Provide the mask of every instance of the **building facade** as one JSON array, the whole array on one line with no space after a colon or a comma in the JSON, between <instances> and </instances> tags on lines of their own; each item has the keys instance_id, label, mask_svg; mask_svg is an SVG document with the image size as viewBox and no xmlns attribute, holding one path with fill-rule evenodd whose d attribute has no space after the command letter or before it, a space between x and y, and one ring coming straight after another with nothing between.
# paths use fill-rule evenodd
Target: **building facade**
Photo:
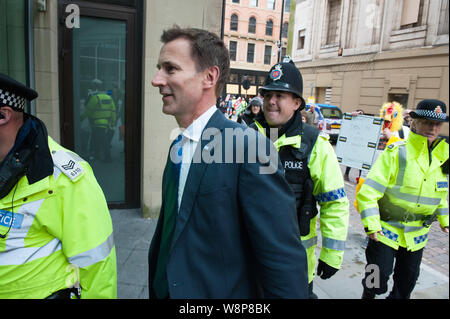
<instances>
[{"instance_id":1,"label":"building facade","mask_svg":"<svg viewBox=\"0 0 450 319\"><path fill-rule=\"evenodd\" d=\"M76 152L90 163L111 208L141 208L144 216L158 217L161 202L161 180L173 129L177 127L174 117L163 115L161 97L157 88L152 87L151 80L157 70L156 66L161 45L160 38L162 31L176 24L182 27L195 27L213 31L220 36L222 24L223 0L151 0L0 0L0 71L36 89L40 96L27 109L44 121L50 135L64 146ZM94 88L92 84L101 82L102 89L114 99L117 113L117 125L112 128L111 161L105 161L92 155L91 135L89 121L83 118L83 111Z\"/></svg>"},{"instance_id":2,"label":"building facade","mask_svg":"<svg viewBox=\"0 0 450 319\"><path fill-rule=\"evenodd\" d=\"M230 80L225 89L224 93L245 96L256 96L258 89L263 83L271 66L277 62L280 56L286 55L286 51L288 36L290 9L290 0L226 0L224 23L224 41L228 47L230 52L231 68ZM250 82L250 86L247 91L242 84L246 79Z\"/></svg>"},{"instance_id":3,"label":"building facade","mask_svg":"<svg viewBox=\"0 0 450 319\"><path fill-rule=\"evenodd\" d=\"M381 105L388 101L399 101L405 108L414 109L419 101L426 98L442 99L448 106L449 100L449 0L401 0L397 1L379 0L364 0L360 1L348 0L297 0L293 30L292 53L293 59L304 76L304 97L312 96L317 103L328 103L340 106L345 111L349 112L359 108L370 114L378 115ZM448 135L448 123L442 128L442 134Z\"/></svg>"}]
</instances>

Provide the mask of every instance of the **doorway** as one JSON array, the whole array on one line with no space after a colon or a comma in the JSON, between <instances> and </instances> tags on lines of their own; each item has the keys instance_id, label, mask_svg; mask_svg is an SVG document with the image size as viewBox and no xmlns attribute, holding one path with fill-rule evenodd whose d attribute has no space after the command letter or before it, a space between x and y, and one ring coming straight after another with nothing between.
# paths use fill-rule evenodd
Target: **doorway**
<instances>
[{"instance_id":1,"label":"doorway","mask_svg":"<svg viewBox=\"0 0 450 319\"><path fill-rule=\"evenodd\" d=\"M60 1L61 26L59 36L60 55L61 139L64 146L76 152L84 159L89 162L111 208L131 208L139 207L140 181L140 101L136 98L140 96L138 66L138 50L136 44L136 8L83 1ZM65 25L66 6L74 4L79 7L79 27L69 28Z\"/></svg>"}]
</instances>

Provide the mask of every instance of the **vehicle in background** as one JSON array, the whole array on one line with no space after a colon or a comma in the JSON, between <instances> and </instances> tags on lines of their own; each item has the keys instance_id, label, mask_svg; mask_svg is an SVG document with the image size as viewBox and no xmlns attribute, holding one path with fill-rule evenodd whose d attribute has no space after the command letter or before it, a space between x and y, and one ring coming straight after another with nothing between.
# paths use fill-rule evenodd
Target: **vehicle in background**
<instances>
[{"instance_id":1,"label":"vehicle in background","mask_svg":"<svg viewBox=\"0 0 450 319\"><path fill-rule=\"evenodd\" d=\"M330 140L332 143L336 143L339 133L340 128L342 123L342 118L343 114L341 110L338 106L328 104L324 104L314 103L315 111L319 113L318 129L326 133L330 136ZM309 110L310 104L306 104L306 110Z\"/></svg>"}]
</instances>

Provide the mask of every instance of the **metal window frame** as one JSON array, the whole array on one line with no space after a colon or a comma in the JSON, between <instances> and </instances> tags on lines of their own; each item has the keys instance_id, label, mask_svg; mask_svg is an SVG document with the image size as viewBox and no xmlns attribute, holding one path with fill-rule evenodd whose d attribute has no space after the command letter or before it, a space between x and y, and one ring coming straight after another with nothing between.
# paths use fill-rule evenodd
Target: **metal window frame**
<instances>
[{"instance_id":1,"label":"metal window frame","mask_svg":"<svg viewBox=\"0 0 450 319\"><path fill-rule=\"evenodd\" d=\"M26 54L27 84L30 88L35 89L34 72L34 34L33 30L34 24L34 17L33 13L34 7L34 0L25 0L25 29L27 34L25 34ZM35 99L29 103L29 111L31 115L36 115L36 110Z\"/></svg>"}]
</instances>

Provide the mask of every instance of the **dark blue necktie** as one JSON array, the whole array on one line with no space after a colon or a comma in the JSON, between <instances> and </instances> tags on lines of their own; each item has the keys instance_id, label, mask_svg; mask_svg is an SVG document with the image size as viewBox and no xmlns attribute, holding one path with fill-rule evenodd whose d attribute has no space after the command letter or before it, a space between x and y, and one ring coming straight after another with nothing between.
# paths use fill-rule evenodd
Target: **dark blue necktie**
<instances>
[{"instance_id":1,"label":"dark blue necktie","mask_svg":"<svg viewBox=\"0 0 450 319\"><path fill-rule=\"evenodd\" d=\"M163 183L163 210L164 218L159 252L153 286L156 296L161 299L168 297L168 283L166 270L173 236L179 203L178 202L178 193L179 179L181 167L182 151L181 143L182 135L179 135L170 148L166 174Z\"/></svg>"}]
</instances>

